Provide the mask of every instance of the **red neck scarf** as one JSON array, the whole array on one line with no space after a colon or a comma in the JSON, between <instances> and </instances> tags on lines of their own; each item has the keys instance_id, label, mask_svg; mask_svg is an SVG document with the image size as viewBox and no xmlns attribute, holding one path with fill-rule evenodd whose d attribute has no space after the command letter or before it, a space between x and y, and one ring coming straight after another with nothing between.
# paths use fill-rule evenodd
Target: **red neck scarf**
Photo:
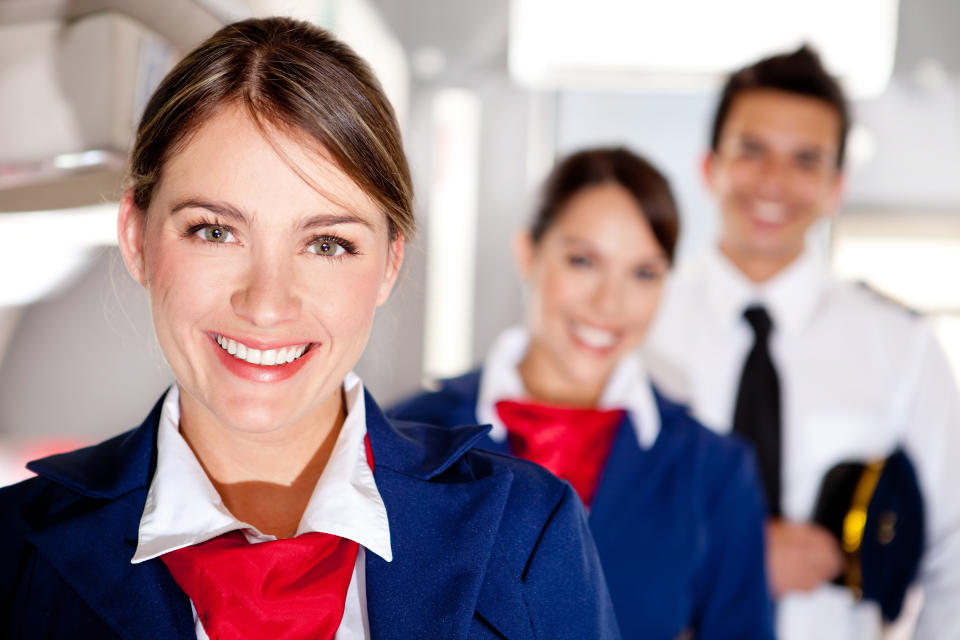
<instances>
[{"instance_id":1,"label":"red neck scarf","mask_svg":"<svg viewBox=\"0 0 960 640\"><path fill-rule=\"evenodd\" d=\"M624 410L602 410L560 407L511 401L501 401L496 404L497 413L508 430L510 450L513 454L541 465L559 477L570 482L585 505L591 505L618 428L624 417Z\"/></svg>"},{"instance_id":2,"label":"red neck scarf","mask_svg":"<svg viewBox=\"0 0 960 640\"><path fill-rule=\"evenodd\" d=\"M161 558L177 583L193 602L206 633L211 640L232 640L238 638L300 640L333 640L342 620L348 588L352 578L359 546L356 542L335 535L313 532L287 539L249 544L241 531L235 530L202 543L164 554ZM372 450L367 437L365 443L368 464L373 468Z\"/></svg>"}]
</instances>

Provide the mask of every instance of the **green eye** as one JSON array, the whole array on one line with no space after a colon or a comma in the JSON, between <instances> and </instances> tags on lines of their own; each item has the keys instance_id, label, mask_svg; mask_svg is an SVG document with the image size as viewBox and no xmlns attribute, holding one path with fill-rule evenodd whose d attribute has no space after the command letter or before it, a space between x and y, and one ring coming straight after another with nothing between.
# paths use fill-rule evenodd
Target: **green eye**
<instances>
[{"instance_id":1,"label":"green eye","mask_svg":"<svg viewBox=\"0 0 960 640\"><path fill-rule=\"evenodd\" d=\"M217 226L206 226L201 231L203 239L209 242L216 243L222 243L227 241L230 234L228 230L223 227Z\"/></svg>"},{"instance_id":2,"label":"green eye","mask_svg":"<svg viewBox=\"0 0 960 640\"><path fill-rule=\"evenodd\" d=\"M344 247L337 241L330 239L320 239L311 244L311 251L317 255L329 257L334 257L345 253Z\"/></svg>"}]
</instances>

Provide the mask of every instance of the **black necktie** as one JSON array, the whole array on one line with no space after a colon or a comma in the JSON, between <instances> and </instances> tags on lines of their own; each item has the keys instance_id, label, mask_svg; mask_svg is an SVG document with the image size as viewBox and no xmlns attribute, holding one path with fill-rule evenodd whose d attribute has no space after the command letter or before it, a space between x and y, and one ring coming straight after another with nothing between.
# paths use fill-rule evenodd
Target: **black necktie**
<instances>
[{"instance_id":1,"label":"black necktie","mask_svg":"<svg viewBox=\"0 0 960 640\"><path fill-rule=\"evenodd\" d=\"M772 326L771 318L762 306L750 306L744 312L744 317L754 331L754 343L745 361L738 390L733 422L733 431L744 437L755 445L762 478L771 515L777 517L781 515L780 495L781 491L780 463L781 457L781 436L780 389L777 373L770 355L768 341Z\"/></svg>"}]
</instances>

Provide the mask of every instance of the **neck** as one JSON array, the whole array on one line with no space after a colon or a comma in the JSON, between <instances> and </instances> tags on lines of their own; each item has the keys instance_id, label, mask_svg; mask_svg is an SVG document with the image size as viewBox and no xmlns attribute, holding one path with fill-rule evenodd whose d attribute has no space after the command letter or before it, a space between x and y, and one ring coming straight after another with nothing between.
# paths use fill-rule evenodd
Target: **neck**
<instances>
[{"instance_id":1,"label":"neck","mask_svg":"<svg viewBox=\"0 0 960 640\"><path fill-rule=\"evenodd\" d=\"M802 246L795 250L776 255L754 254L730 250L726 243L720 242L720 251L747 279L756 284L761 284L771 279L780 273L802 255L803 251Z\"/></svg>"},{"instance_id":2,"label":"neck","mask_svg":"<svg viewBox=\"0 0 960 640\"><path fill-rule=\"evenodd\" d=\"M551 356L538 346L534 338L517 368L528 396L533 400L547 404L589 408L597 406L605 386L607 377L596 383L586 382L569 378L552 361Z\"/></svg>"},{"instance_id":3,"label":"neck","mask_svg":"<svg viewBox=\"0 0 960 640\"><path fill-rule=\"evenodd\" d=\"M223 500L225 506L236 518L257 528L260 532L282 538L294 536L317 482L326 466L346 416L342 391L338 390L314 412L295 423L268 433L241 432L206 418L191 409L192 399L181 391L181 432Z\"/></svg>"}]
</instances>

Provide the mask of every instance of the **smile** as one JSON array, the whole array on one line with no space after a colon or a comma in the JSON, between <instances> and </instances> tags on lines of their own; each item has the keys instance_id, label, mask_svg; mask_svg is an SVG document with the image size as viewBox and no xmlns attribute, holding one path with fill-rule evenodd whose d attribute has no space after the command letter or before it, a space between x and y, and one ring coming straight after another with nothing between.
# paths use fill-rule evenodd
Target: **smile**
<instances>
[{"instance_id":1,"label":"smile","mask_svg":"<svg viewBox=\"0 0 960 640\"><path fill-rule=\"evenodd\" d=\"M786 222L787 218L787 212L785 207L781 204L770 202L754 202L752 210L756 218L762 222L770 224L780 224Z\"/></svg>"},{"instance_id":2,"label":"smile","mask_svg":"<svg viewBox=\"0 0 960 640\"><path fill-rule=\"evenodd\" d=\"M270 349L262 350L253 348L232 339L216 334L216 340L221 349L234 358L256 365L267 366L278 366L293 362L301 357L309 347L310 343L286 346L276 349Z\"/></svg>"},{"instance_id":3,"label":"smile","mask_svg":"<svg viewBox=\"0 0 960 640\"><path fill-rule=\"evenodd\" d=\"M570 328L574 336L585 345L593 349L604 350L612 347L618 342L618 336L616 332L610 331L572 321Z\"/></svg>"}]
</instances>

